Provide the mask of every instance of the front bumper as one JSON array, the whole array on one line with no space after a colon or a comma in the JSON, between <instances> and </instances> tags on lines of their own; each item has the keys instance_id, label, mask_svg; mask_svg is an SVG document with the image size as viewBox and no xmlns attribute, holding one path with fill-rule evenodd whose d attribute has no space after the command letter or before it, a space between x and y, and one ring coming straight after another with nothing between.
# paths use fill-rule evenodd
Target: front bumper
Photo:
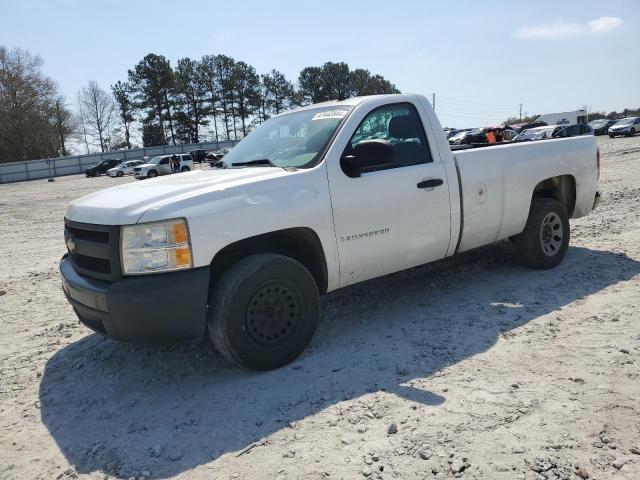
<instances>
[{"instance_id":1,"label":"front bumper","mask_svg":"<svg viewBox=\"0 0 640 480\"><path fill-rule=\"evenodd\" d=\"M626 130L613 130L609 129L608 134L611 135L629 135L630 131L630 129Z\"/></svg>"},{"instance_id":2,"label":"front bumper","mask_svg":"<svg viewBox=\"0 0 640 480\"><path fill-rule=\"evenodd\" d=\"M69 258L65 254L60 263L60 269L63 291L81 322L92 330L117 340L148 343L166 343L180 341L195 341L203 338L206 332L206 311L209 287L209 269L206 267L183 271L127 277L113 282L102 281L78 274L74 269Z\"/></svg>"}]
</instances>

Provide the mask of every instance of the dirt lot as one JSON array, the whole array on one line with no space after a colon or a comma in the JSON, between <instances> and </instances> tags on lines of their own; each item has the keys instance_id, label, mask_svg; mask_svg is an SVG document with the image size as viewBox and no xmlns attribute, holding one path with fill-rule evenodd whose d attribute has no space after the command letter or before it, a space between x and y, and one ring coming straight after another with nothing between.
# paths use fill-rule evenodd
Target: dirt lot
<instances>
[{"instance_id":1,"label":"dirt lot","mask_svg":"<svg viewBox=\"0 0 640 480\"><path fill-rule=\"evenodd\" d=\"M640 137L614 140L601 137L603 202L592 215L572 222L572 246L564 263L553 271L530 271L515 264L509 242L332 293L324 299L325 316L309 349L296 363L275 372L256 374L231 367L208 345L156 347L121 344L94 335L79 324L61 292L57 263L64 251L62 220L68 200L128 179L70 177L0 186L0 238L5 249L0 266L0 479L104 478L323 479L383 478L574 479L640 479Z\"/></svg>"}]
</instances>

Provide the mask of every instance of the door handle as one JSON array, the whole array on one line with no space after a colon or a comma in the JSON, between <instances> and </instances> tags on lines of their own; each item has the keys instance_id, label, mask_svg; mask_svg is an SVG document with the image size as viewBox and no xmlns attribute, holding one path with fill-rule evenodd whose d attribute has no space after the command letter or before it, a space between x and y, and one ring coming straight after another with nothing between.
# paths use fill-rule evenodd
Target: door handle
<instances>
[{"instance_id":1,"label":"door handle","mask_svg":"<svg viewBox=\"0 0 640 480\"><path fill-rule=\"evenodd\" d=\"M435 187L440 186L444 183L442 179L428 179L430 180L425 180L420 182L417 184L417 188L422 189L431 188Z\"/></svg>"}]
</instances>

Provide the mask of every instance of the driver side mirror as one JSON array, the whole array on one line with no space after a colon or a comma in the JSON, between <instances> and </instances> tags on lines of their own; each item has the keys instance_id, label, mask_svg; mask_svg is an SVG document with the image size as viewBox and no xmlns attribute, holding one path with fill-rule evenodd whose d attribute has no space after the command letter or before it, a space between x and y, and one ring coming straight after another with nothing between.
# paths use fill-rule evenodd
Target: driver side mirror
<instances>
[{"instance_id":1,"label":"driver side mirror","mask_svg":"<svg viewBox=\"0 0 640 480\"><path fill-rule=\"evenodd\" d=\"M342 169L346 175L352 178L360 177L363 172L379 169L392 164L395 157L395 150L392 144L385 140L376 139L360 142L354 147L350 153L343 154L340 163Z\"/></svg>"}]
</instances>

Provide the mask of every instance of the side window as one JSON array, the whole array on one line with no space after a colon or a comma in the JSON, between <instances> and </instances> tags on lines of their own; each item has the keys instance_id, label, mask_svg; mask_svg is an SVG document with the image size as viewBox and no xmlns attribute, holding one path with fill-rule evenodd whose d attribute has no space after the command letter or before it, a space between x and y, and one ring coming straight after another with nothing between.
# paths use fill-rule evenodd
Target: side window
<instances>
[{"instance_id":1,"label":"side window","mask_svg":"<svg viewBox=\"0 0 640 480\"><path fill-rule=\"evenodd\" d=\"M568 137L575 136L579 134L579 126L575 125L566 128L566 135L564 136Z\"/></svg>"},{"instance_id":2,"label":"side window","mask_svg":"<svg viewBox=\"0 0 640 480\"><path fill-rule=\"evenodd\" d=\"M161 165L165 165L169 164L170 159L168 158L170 157L166 157L162 159L159 163Z\"/></svg>"},{"instance_id":3,"label":"side window","mask_svg":"<svg viewBox=\"0 0 640 480\"><path fill-rule=\"evenodd\" d=\"M422 123L414 106L408 103L401 103L387 105L376 109L369 113L357 128L348 145L345 154L352 152L360 145L362 146L356 150L366 152L366 142L383 140L391 145L395 154L393 158L383 164L368 164L361 169L363 173L379 170L433 162ZM366 164L367 159L363 159Z\"/></svg>"}]
</instances>

